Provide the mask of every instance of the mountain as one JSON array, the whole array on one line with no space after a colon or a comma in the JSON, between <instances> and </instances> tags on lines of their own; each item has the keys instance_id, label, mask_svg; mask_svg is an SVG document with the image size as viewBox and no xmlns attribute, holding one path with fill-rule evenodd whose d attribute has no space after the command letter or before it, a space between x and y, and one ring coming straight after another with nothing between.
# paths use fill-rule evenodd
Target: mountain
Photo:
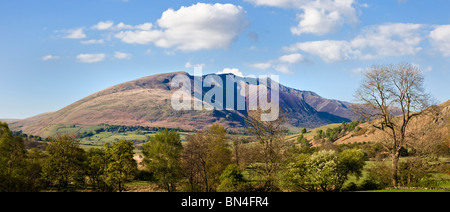
<instances>
[{"instance_id":1,"label":"mountain","mask_svg":"<svg viewBox=\"0 0 450 212\"><path fill-rule=\"evenodd\" d=\"M267 85L262 84L255 79L238 77L230 74L206 75L201 78L211 77L223 81L224 101L220 104L227 105L226 79L234 79L234 98L236 103L237 95L245 96L245 110L205 110L177 111L172 108L171 99L173 94L179 90L171 87L171 83L175 76L185 76L193 86L195 77L185 72L177 72L154 75L123 83L103 90L86 97L58 111L44 114L10 123L11 129L17 131L21 130L26 134L42 135L48 127L60 124L66 125L89 126L103 124L136 126L153 126L190 129L204 129L214 123L219 123L229 128L235 128L244 126L245 118L248 114L249 96L258 95L249 91L250 86L265 86L270 92L273 82L269 79ZM288 116L290 125L297 127L313 128L332 123L339 123L353 119L350 109L350 103L334 100L325 99L310 91L302 91L287 87L280 84L280 107ZM201 96L205 96L212 88L200 88ZM243 94L238 85L247 86L247 93ZM194 98L199 92L192 87L191 94ZM194 99L194 103L203 99Z\"/></svg>"}]
</instances>

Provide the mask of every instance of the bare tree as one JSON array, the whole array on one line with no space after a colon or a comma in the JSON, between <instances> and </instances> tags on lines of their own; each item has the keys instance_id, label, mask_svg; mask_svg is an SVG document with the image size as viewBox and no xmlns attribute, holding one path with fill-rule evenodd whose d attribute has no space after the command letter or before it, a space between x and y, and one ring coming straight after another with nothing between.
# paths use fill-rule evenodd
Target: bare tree
<instances>
[{"instance_id":1,"label":"bare tree","mask_svg":"<svg viewBox=\"0 0 450 212\"><path fill-rule=\"evenodd\" d=\"M402 147L404 148L409 136L408 127L413 119L423 113L423 110L430 106L430 95L425 92L423 87L424 81L423 75L418 67L410 64L398 64L400 65L377 66L373 66L366 71L362 82L355 95L358 104L355 104L354 111L364 119L368 121L373 121L373 126L387 133L388 137L385 147L389 152L392 158L392 181L394 186L398 187L398 169L399 159Z\"/></svg>"}]
</instances>

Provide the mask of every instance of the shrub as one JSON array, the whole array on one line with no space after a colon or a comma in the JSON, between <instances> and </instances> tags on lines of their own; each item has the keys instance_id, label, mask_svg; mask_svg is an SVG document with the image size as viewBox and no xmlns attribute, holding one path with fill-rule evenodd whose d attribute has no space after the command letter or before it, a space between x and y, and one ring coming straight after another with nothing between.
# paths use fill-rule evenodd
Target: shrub
<instances>
[{"instance_id":1,"label":"shrub","mask_svg":"<svg viewBox=\"0 0 450 212\"><path fill-rule=\"evenodd\" d=\"M237 192L242 191L243 188L246 181L244 179L242 172L237 165L233 164L229 164L231 165L228 165L226 169L225 169L220 177L220 184L218 188L218 191L223 192Z\"/></svg>"}]
</instances>

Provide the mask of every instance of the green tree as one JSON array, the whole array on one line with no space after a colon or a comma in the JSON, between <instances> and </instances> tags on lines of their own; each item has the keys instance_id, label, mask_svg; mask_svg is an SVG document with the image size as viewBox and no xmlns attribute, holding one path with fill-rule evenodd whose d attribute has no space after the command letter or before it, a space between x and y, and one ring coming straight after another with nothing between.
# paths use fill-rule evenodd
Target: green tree
<instances>
[{"instance_id":1,"label":"green tree","mask_svg":"<svg viewBox=\"0 0 450 212\"><path fill-rule=\"evenodd\" d=\"M0 122L0 186L0 190L9 192L20 191L24 191L26 182L27 170L26 151L23 139L20 137L16 137L12 136L7 124Z\"/></svg>"},{"instance_id":2,"label":"green tree","mask_svg":"<svg viewBox=\"0 0 450 212\"><path fill-rule=\"evenodd\" d=\"M362 151L358 150L345 150L342 154L337 154L334 150L326 151L322 150L311 155L311 156L304 154L300 154L294 162L289 163L286 167L286 169L282 175L282 185L291 190L296 191L301 191L305 190L311 192L326 192L341 191L343 185L348 178L348 176L352 174L359 177L364 166L364 155Z\"/></svg>"},{"instance_id":3,"label":"green tree","mask_svg":"<svg viewBox=\"0 0 450 212\"><path fill-rule=\"evenodd\" d=\"M167 191L171 192L176 191L176 185L180 180L182 175L181 164L181 157L182 145L179 133L175 131L170 131L166 129L156 134L152 139L151 137L149 142L143 145L144 163L148 169L152 172L157 179L160 186L164 187Z\"/></svg>"},{"instance_id":4,"label":"green tree","mask_svg":"<svg viewBox=\"0 0 450 212\"><path fill-rule=\"evenodd\" d=\"M300 152L303 153L312 153L313 149L310 147L312 146L309 140L305 139L307 138L302 135L304 134L301 134L297 139L297 141L300 145Z\"/></svg>"},{"instance_id":5,"label":"green tree","mask_svg":"<svg viewBox=\"0 0 450 212\"><path fill-rule=\"evenodd\" d=\"M73 186L77 186L84 182L84 174L83 165L85 158L85 151L79 147L80 145L79 140L73 135L58 135L54 138L50 138L50 142L46 149L48 156L43 166L42 178L60 191L69 191L74 189Z\"/></svg>"},{"instance_id":6,"label":"green tree","mask_svg":"<svg viewBox=\"0 0 450 212\"><path fill-rule=\"evenodd\" d=\"M192 191L197 191L212 192L216 190L220 183L220 176L225 169L231 162L231 151L226 141L226 130L220 125L211 125L210 131L206 133L197 133L189 137L183 153L183 170L188 179L189 184L187 190Z\"/></svg>"},{"instance_id":7,"label":"green tree","mask_svg":"<svg viewBox=\"0 0 450 212\"><path fill-rule=\"evenodd\" d=\"M210 141L209 146L209 156L207 160L208 165L209 175L211 178L211 183L215 189L220 183L220 177L222 173L231 162L231 151L227 142L227 138L226 136L227 132L225 128L221 125L217 124L213 124L210 129L208 136L208 140Z\"/></svg>"},{"instance_id":8,"label":"green tree","mask_svg":"<svg viewBox=\"0 0 450 212\"><path fill-rule=\"evenodd\" d=\"M88 177L89 183L92 187L94 191L104 191L102 192L112 191L112 188L107 185L106 180L106 170L108 166L109 162L105 149L92 148L87 151L86 156L86 164L85 168L86 176Z\"/></svg>"},{"instance_id":9,"label":"green tree","mask_svg":"<svg viewBox=\"0 0 450 212\"><path fill-rule=\"evenodd\" d=\"M113 188L121 193L124 189L124 184L132 180L137 172L137 163L134 159L134 147L133 142L129 141L121 140L120 141L112 144L106 144L106 156L108 159L108 164L105 171L106 177L106 183Z\"/></svg>"},{"instance_id":10,"label":"green tree","mask_svg":"<svg viewBox=\"0 0 450 212\"><path fill-rule=\"evenodd\" d=\"M223 172L220 177L220 186L218 187L218 191L225 192L237 192L242 191L243 186L246 181L245 180L241 170L240 169L236 164L231 164L227 166L227 167Z\"/></svg>"},{"instance_id":11,"label":"green tree","mask_svg":"<svg viewBox=\"0 0 450 212\"><path fill-rule=\"evenodd\" d=\"M305 128L304 127L301 131L302 135L303 134L307 133L307 129Z\"/></svg>"}]
</instances>

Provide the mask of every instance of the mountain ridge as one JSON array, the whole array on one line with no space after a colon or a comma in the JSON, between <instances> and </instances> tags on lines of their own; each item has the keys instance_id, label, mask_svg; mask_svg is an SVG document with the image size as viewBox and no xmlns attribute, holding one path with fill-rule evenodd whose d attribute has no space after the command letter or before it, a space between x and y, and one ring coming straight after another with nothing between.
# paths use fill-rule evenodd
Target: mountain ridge
<instances>
[{"instance_id":1,"label":"mountain ridge","mask_svg":"<svg viewBox=\"0 0 450 212\"><path fill-rule=\"evenodd\" d=\"M171 108L171 97L177 89L172 89L170 85L173 78L178 75L184 75L194 82L194 77L185 72L173 72L148 76L126 82L101 90L75 102L57 111L42 114L18 121L10 122L11 128L16 131L22 131L27 134L42 135L47 127L58 124L88 126L103 124L139 126L150 126L180 128L195 130L205 129L213 123L219 123L229 128L236 128L244 126L247 111L230 110L176 111ZM323 98L311 91L302 91L280 84L280 107L288 114L289 124L295 127L312 128L328 124L352 120L350 108L351 103L335 100L330 100ZM228 75L232 75L235 80L246 79L230 74L209 74L218 76L223 79ZM246 82L246 86L260 85ZM248 107L248 96L253 94L246 94L246 103ZM203 88L202 92L203 96L208 90ZM236 90L235 95L241 94ZM203 75L203 79L209 75ZM268 86L270 90L270 82Z\"/></svg>"}]
</instances>

